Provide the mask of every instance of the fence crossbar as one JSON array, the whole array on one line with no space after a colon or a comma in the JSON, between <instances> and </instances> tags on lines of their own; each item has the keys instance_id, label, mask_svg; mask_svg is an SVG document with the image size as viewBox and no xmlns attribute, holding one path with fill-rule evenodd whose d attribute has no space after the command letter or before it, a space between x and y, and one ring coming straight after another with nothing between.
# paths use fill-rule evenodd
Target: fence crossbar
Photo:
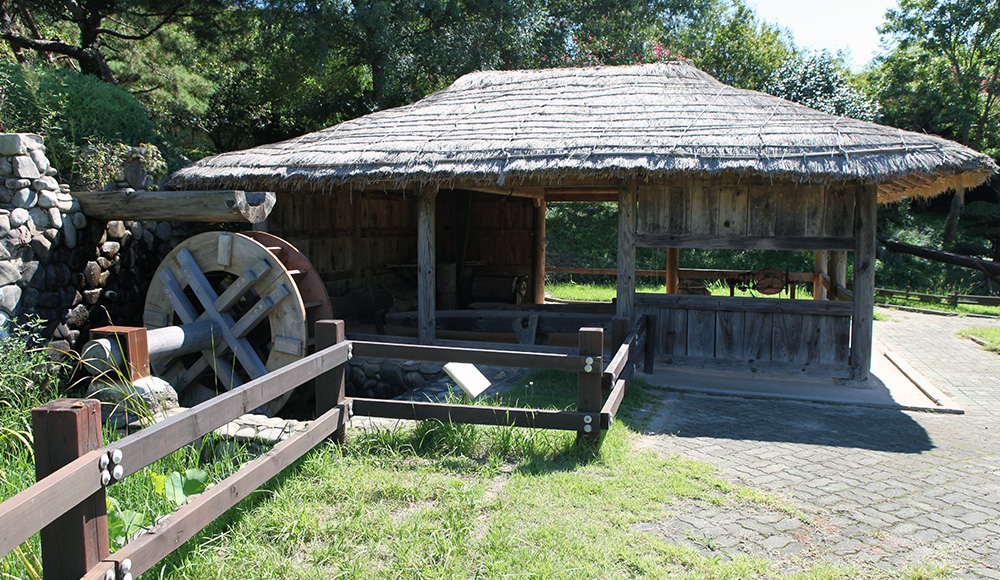
<instances>
[{"instance_id":1,"label":"fence crossbar","mask_svg":"<svg viewBox=\"0 0 1000 580\"><path fill-rule=\"evenodd\" d=\"M595 412L548 410L428 402L355 398L349 400L355 414L360 415L394 419L413 420L435 420L447 423L451 422L469 424L510 426L564 430L580 430L587 424L586 417L605 430L608 426L607 417Z\"/></svg>"},{"instance_id":2,"label":"fence crossbar","mask_svg":"<svg viewBox=\"0 0 1000 580\"><path fill-rule=\"evenodd\" d=\"M602 383L606 391L610 389L619 378L632 361L632 356L633 352L640 352L637 346L645 330L646 322L645 317L641 317L627 336L605 369L602 376Z\"/></svg>"},{"instance_id":3,"label":"fence crossbar","mask_svg":"<svg viewBox=\"0 0 1000 580\"><path fill-rule=\"evenodd\" d=\"M417 360L436 362L463 362L477 364L505 366L549 370L581 371L586 365L585 358L577 355L550 353L535 353L481 349L359 341L352 341L354 356L390 359Z\"/></svg>"}]
</instances>

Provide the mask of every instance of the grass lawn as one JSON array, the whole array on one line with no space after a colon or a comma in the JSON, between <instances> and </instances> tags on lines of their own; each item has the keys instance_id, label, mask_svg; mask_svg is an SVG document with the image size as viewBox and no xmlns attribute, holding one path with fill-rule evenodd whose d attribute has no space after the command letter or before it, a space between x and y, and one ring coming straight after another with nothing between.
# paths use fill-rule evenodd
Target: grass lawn
<instances>
[{"instance_id":1,"label":"grass lawn","mask_svg":"<svg viewBox=\"0 0 1000 580\"><path fill-rule=\"evenodd\" d=\"M969 328L959 331L960 336L973 337L986 349L993 352L1000 352L1000 328L996 327L987 327L983 328Z\"/></svg>"}]
</instances>

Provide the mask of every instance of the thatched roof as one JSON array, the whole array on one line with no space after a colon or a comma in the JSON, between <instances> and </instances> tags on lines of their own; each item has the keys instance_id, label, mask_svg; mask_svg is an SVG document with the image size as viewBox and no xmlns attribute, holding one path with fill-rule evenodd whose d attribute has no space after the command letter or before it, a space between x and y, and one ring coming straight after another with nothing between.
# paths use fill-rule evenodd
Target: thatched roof
<instances>
[{"instance_id":1,"label":"thatched roof","mask_svg":"<svg viewBox=\"0 0 1000 580\"><path fill-rule=\"evenodd\" d=\"M378 112L287 141L207 158L172 175L171 187L286 188L312 185L323 188L340 184L365 185L388 182L404 185L418 183L505 185L527 180L550 182L591 177L644 177L688 172L760 175L803 182L859 180L877 183L881 202L908 196L931 196L950 188L976 186L998 169L989 157L948 140L827 114L762 93L734 88L683 62L635 66L475 72L461 77L453 85L408 106Z\"/></svg>"}]
</instances>

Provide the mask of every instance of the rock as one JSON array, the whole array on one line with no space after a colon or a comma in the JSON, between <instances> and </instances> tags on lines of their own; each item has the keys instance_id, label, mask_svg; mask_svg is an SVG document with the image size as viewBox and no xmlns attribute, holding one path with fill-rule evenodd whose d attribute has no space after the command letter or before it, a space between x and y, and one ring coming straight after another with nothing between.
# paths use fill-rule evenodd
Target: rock
<instances>
[{"instance_id":1,"label":"rock","mask_svg":"<svg viewBox=\"0 0 1000 580\"><path fill-rule=\"evenodd\" d=\"M72 308L80 303L74 303L75 298L78 294L74 289L67 284L59 288L60 302L65 308ZM66 274L66 279L70 279L70 273L67 267Z\"/></svg>"},{"instance_id":2,"label":"rock","mask_svg":"<svg viewBox=\"0 0 1000 580\"><path fill-rule=\"evenodd\" d=\"M114 241L108 241L101 246L101 250L104 255L110 258L114 258L118 253L121 247L119 243Z\"/></svg>"},{"instance_id":3,"label":"rock","mask_svg":"<svg viewBox=\"0 0 1000 580\"><path fill-rule=\"evenodd\" d=\"M58 208L54 207L50 207L47 211L48 213L49 221L52 227L58 229L63 227L63 221L62 214Z\"/></svg>"},{"instance_id":4,"label":"rock","mask_svg":"<svg viewBox=\"0 0 1000 580\"><path fill-rule=\"evenodd\" d=\"M410 387L418 385L424 382L424 379L422 374L418 372L406 372L405 375L405 384Z\"/></svg>"},{"instance_id":5,"label":"rock","mask_svg":"<svg viewBox=\"0 0 1000 580\"><path fill-rule=\"evenodd\" d=\"M44 236L55 244L56 244L59 236L60 230L51 226L43 231Z\"/></svg>"},{"instance_id":6,"label":"rock","mask_svg":"<svg viewBox=\"0 0 1000 580\"><path fill-rule=\"evenodd\" d=\"M432 376L440 373L443 365L439 363L424 363L420 365L420 371L423 375L428 376Z\"/></svg>"},{"instance_id":7,"label":"rock","mask_svg":"<svg viewBox=\"0 0 1000 580\"><path fill-rule=\"evenodd\" d=\"M144 230L141 223L137 221L125 221L124 223L131 233L133 238L140 239Z\"/></svg>"},{"instance_id":8,"label":"rock","mask_svg":"<svg viewBox=\"0 0 1000 580\"><path fill-rule=\"evenodd\" d=\"M101 269L98 263L90 260L86 265L84 269L84 283L86 288L90 289L97 288L99 284Z\"/></svg>"},{"instance_id":9,"label":"rock","mask_svg":"<svg viewBox=\"0 0 1000 580\"><path fill-rule=\"evenodd\" d=\"M9 214L0 215L0 238L5 237L11 228L11 222L10 224Z\"/></svg>"},{"instance_id":10,"label":"rock","mask_svg":"<svg viewBox=\"0 0 1000 580\"><path fill-rule=\"evenodd\" d=\"M33 309L38 304L41 293L37 288L29 288L31 287L22 289L21 301L22 307L28 309Z\"/></svg>"},{"instance_id":11,"label":"rock","mask_svg":"<svg viewBox=\"0 0 1000 580\"><path fill-rule=\"evenodd\" d=\"M401 363L401 369L405 372L414 372L419 371L420 365L419 363L415 361L409 360Z\"/></svg>"},{"instance_id":12,"label":"rock","mask_svg":"<svg viewBox=\"0 0 1000 580\"><path fill-rule=\"evenodd\" d=\"M364 372L362 369L355 365L351 365L349 375L349 380L353 383L357 385L363 385L366 379Z\"/></svg>"},{"instance_id":13,"label":"rock","mask_svg":"<svg viewBox=\"0 0 1000 580\"><path fill-rule=\"evenodd\" d=\"M32 190L40 192L41 191L50 191L55 192L58 190L59 186L58 182L52 177L42 176L32 181L30 186Z\"/></svg>"},{"instance_id":14,"label":"rock","mask_svg":"<svg viewBox=\"0 0 1000 580\"><path fill-rule=\"evenodd\" d=\"M71 249L75 248L77 241L77 230L72 218L68 216L65 216L63 223L64 243L67 248Z\"/></svg>"},{"instance_id":15,"label":"rock","mask_svg":"<svg viewBox=\"0 0 1000 580\"><path fill-rule=\"evenodd\" d=\"M13 172L13 168L7 157L8 156L0 155L0 177L10 177Z\"/></svg>"},{"instance_id":16,"label":"rock","mask_svg":"<svg viewBox=\"0 0 1000 580\"><path fill-rule=\"evenodd\" d=\"M40 136L34 134L24 133L4 133L0 135L0 156L27 155L29 150L42 148L42 140Z\"/></svg>"},{"instance_id":17,"label":"rock","mask_svg":"<svg viewBox=\"0 0 1000 580\"><path fill-rule=\"evenodd\" d=\"M42 149L32 149L28 154L37 167L39 171L44 174L50 167L50 163Z\"/></svg>"},{"instance_id":18,"label":"rock","mask_svg":"<svg viewBox=\"0 0 1000 580\"><path fill-rule=\"evenodd\" d=\"M41 191L37 193L37 206L48 209L49 208L56 207L59 202L56 193L51 191Z\"/></svg>"},{"instance_id":19,"label":"rock","mask_svg":"<svg viewBox=\"0 0 1000 580\"><path fill-rule=\"evenodd\" d=\"M72 218L74 226L79 230L81 230L87 226L88 221L85 215L81 212L76 212L78 213L74 213Z\"/></svg>"},{"instance_id":20,"label":"rock","mask_svg":"<svg viewBox=\"0 0 1000 580\"><path fill-rule=\"evenodd\" d=\"M60 308L60 297L58 292L42 292L38 295L37 305L45 309L54 311ZM44 318L51 319L55 319L55 316L48 316Z\"/></svg>"},{"instance_id":21,"label":"rock","mask_svg":"<svg viewBox=\"0 0 1000 580\"><path fill-rule=\"evenodd\" d=\"M11 315L16 315L21 299L22 289L14 283L0 288L0 309Z\"/></svg>"},{"instance_id":22,"label":"rock","mask_svg":"<svg viewBox=\"0 0 1000 580\"><path fill-rule=\"evenodd\" d=\"M153 244L155 240L153 233L148 230L144 230L142 235L142 239L147 248L152 248Z\"/></svg>"},{"instance_id":23,"label":"rock","mask_svg":"<svg viewBox=\"0 0 1000 580\"><path fill-rule=\"evenodd\" d=\"M68 313L66 322L69 326L77 328L83 327L89 321L89 310L84 305L80 304L72 308Z\"/></svg>"},{"instance_id":24,"label":"rock","mask_svg":"<svg viewBox=\"0 0 1000 580\"><path fill-rule=\"evenodd\" d=\"M378 364L366 361L361 364L362 371L363 370L366 377L371 378L375 377L379 372L380 368L379 368Z\"/></svg>"},{"instance_id":25,"label":"rock","mask_svg":"<svg viewBox=\"0 0 1000 580\"><path fill-rule=\"evenodd\" d=\"M20 275L19 286L26 287L42 288L45 286L46 276L45 268L41 267L39 262L33 260L24 263L20 269Z\"/></svg>"},{"instance_id":26,"label":"rock","mask_svg":"<svg viewBox=\"0 0 1000 580\"><path fill-rule=\"evenodd\" d=\"M36 258L43 263L47 263L53 242L43 235L33 237L30 244Z\"/></svg>"},{"instance_id":27,"label":"rock","mask_svg":"<svg viewBox=\"0 0 1000 580\"><path fill-rule=\"evenodd\" d=\"M124 234L126 230L125 226L123 222L119 220L108 221L106 228L107 234L109 238L120 239Z\"/></svg>"},{"instance_id":28,"label":"rock","mask_svg":"<svg viewBox=\"0 0 1000 580\"><path fill-rule=\"evenodd\" d=\"M53 177L57 177L58 175L58 170L51 166L44 171L45 175ZM60 189L62 189L64 184L60 184Z\"/></svg>"},{"instance_id":29,"label":"rock","mask_svg":"<svg viewBox=\"0 0 1000 580\"><path fill-rule=\"evenodd\" d=\"M14 175L22 178L31 180L39 178L41 175L33 160L28 155L18 155L11 158L11 163L14 170Z\"/></svg>"},{"instance_id":30,"label":"rock","mask_svg":"<svg viewBox=\"0 0 1000 580\"><path fill-rule=\"evenodd\" d=\"M69 194L60 192L54 192L56 202L54 205L63 211L68 213L79 210L73 207L76 200L76 198Z\"/></svg>"},{"instance_id":31,"label":"rock","mask_svg":"<svg viewBox=\"0 0 1000 580\"><path fill-rule=\"evenodd\" d=\"M109 376L92 382L86 394L86 398L95 398L113 407L117 407L120 412L140 418L148 418L178 406L178 394L169 383L157 377L146 377L132 381L125 380L121 377Z\"/></svg>"},{"instance_id":32,"label":"rock","mask_svg":"<svg viewBox=\"0 0 1000 580\"><path fill-rule=\"evenodd\" d=\"M0 310L0 341L8 336L7 330L9 329L10 317L7 313Z\"/></svg>"},{"instance_id":33,"label":"rock","mask_svg":"<svg viewBox=\"0 0 1000 580\"><path fill-rule=\"evenodd\" d=\"M391 361L384 361L381 365L380 372L381 378L383 382L398 386L404 385L405 380L404 375L398 363Z\"/></svg>"},{"instance_id":34,"label":"rock","mask_svg":"<svg viewBox=\"0 0 1000 580\"><path fill-rule=\"evenodd\" d=\"M10 259L10 254L5 244L0 243L0 261Z\"/></svg>"},{"instance_id":35,"label":"rock","mask_svg":"<svg viewBox=\"0 0 1000 580\"><path fill-rule=\"evenodd\" d=\"M83 292L83 300L85 304L93 305L97 303L101 295L101 289L90 289Z\"/></svg>"},{"instance_id":36,"label":"rock","mask_svg":"<svg viewBox=\"0 0 1000 580\"><path fill-rule=\"evenodd\" d=\"M37 204L37 193L31 189L24 188L13 190L13 195L10 203L15 207L27 209L32 208Z\"/></svg>"},{"instance_id":37,"label":"rock","mask_svg":"<svg viewBox=\"0 0 1000 580\"><path fill-rule=\"evenodd\" d=\"M0 263L0 286L17 283L21 279L22 273L18 268L9 262L5 261Z\"/></svg>"},{"instance_id":38,"label":"rock","mask_svg":"<svg viewBox=\"0 0 1000 580\"><path fill-rule=\"evenodd\" d=\"M156 238L164 242L169 242L172 234L172 225L168 222L158 222L156 226L154 234Z\"/></svg>"},{"instance_id":39,"label":"rock","mask_svg":"<svg viewBox=\"0 0 1000 580\"><path fill-rule=\"evenodd\" d=\"M1 184L0 183L0 204L10 204L14 194L13 190L8 189L5 185Z\"/></svg>"},{"instance_id":40,"label":"rock","mask_svg":"<svg viewBox=\"0 0 1000 580\"><path fill-rule=\"evenodd\" d=\"M27 211L29 211L29 215L37 230L44 230L50 226L48 211L37 207L33 207Z\"/></svg>"},{"instance_id":41,"label":"rock","mask_svg":"<svg viewBox=\"0 0 1000 580\"><path fill-rule=\"evenodd\" d=\"M6 244L12 247L25 245L30 243L32 235L25 224L29 218L27 211L20 208L13 211L9 217L11 222L12 229L7 233ZM17 212L23 212L23 220L21 220L21 215ZM20 220L20 224L16 223Z\"/></svg>"},{"instance_id":42,"label":"rock","mask_svg":"<svg viewBox=\"0 0 1000 580\"><path fill-rule=\"evenodd\" d=\"M20 189L29 188L31 184L31 180L16 177L12 177L5 180L4 184L8 189L15 190Z\"/></svg>"},{"instance_id":43,"label":"rock","mask_svg":"<svg viewBox=\"0 0 1000 580\"><path fill-rule=\"evenodd\" d=\"M106 271L102 271L100 275L98 280L99 284L99 287L104 288L108 283L110 276L110 272Z\"/></svg>"}]
</instances>

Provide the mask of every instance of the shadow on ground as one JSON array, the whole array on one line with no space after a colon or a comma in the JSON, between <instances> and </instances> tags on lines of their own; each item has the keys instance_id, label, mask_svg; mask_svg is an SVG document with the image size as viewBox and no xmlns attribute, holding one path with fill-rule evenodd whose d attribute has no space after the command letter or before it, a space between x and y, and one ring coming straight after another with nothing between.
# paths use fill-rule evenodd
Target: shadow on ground
<instances>
[{"instance_id":1,"label":"shadow on ground","mask_svg":"<svg viewBox=\"0 0 1000 580\"><path fill-rule=\"evenodd\" d=\"M652 434L668 434L686 438L711 438L800 443L901 453L917 453L933 449L934 445L925 429L910 416L902 411L784 401L663 392L662 397L655 397L628 421L635 430Z\"/></svg>"}]
</instances>

